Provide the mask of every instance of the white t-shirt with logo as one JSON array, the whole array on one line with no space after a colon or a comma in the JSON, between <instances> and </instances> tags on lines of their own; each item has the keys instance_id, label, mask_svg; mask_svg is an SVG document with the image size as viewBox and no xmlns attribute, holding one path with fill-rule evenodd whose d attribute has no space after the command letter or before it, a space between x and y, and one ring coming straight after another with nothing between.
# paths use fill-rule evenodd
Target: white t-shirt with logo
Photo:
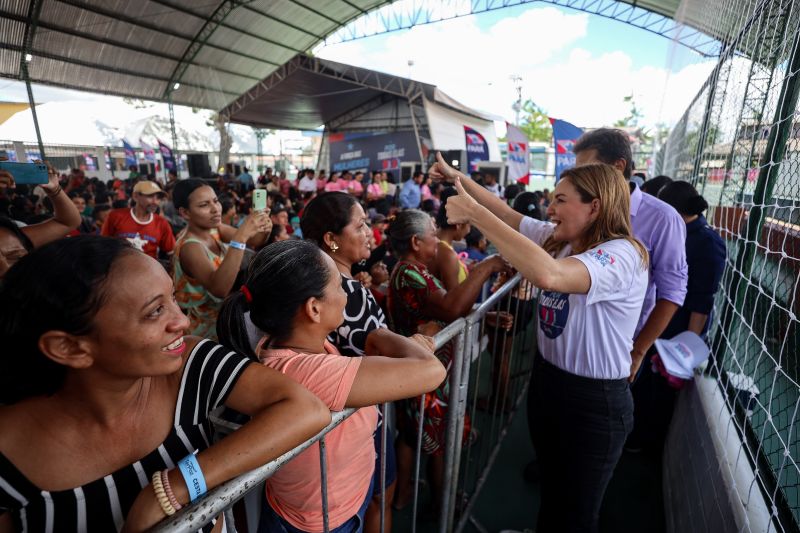
<instances>
[{"instance_id":1,"label":"white t-shirt with logo","mask_svg":"<svg viewBox=\"0 0 800 533\"><path fill-rule=\"evenodd\" d=\"M540 291L538 306L539 319L538 346L544 359L561 369L576 375L598 379L620 379L629 377L634 333L648 284L648 273L636 248L626 239L615 239L601 244L577 255L572 255L568 245L557 258L571 256L583 263L590 274L591 284L588 294L567 294L551 291ZM520 232L534 242L541 245L554 231L554 224L524 217L520 225Z\"/></svg>"}]
</instances>

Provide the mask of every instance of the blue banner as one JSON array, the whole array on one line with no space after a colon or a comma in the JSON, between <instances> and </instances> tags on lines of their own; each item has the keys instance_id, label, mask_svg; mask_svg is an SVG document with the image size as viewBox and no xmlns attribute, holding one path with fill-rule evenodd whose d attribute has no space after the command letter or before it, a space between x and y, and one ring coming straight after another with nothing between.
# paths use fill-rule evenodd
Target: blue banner
<instances>
[{"instance_id":1,"label":"blue banner","mask_svg":"<svg viewBox=\"0 0 800 533\"><path fill-rule=\"evenodd\" d=\"M477 163L480 161L489 161L489 152L488 145L484 137L479 133L468 126L464 126L468 167L468 172L476 172L478 169Z\"/></svg>"},{"instance_id":2,"label":"blue banner","mask_svg":"<svg viewBox=\"0 0 800 533\"><path fill-rule=\"evenodd\" d=\"M162 141L158 140L159 150L161 154L165 169L168 171L176 171L176 166L175 161L172 150L165 144Z\"/></svg>"},{"instance_id":3,"label":"blue banner","mask_svg":"<svg viewBox=\"0 0 800 533\"><path fill-rule=\"evenodd\" d=\"M575 166L575 155L573 151L573 147L578 138L583 134L583 130L566 121L550 118L550 120L553 130L553 134L555 153L555 168L556 182L560 177L561 173L566 169Z\"/></svg>"},{"instance_id":4,"label":"blue banner","mask_svg":"<svg viewBox=\"0 0 800 533\"><path fill-rule=\"evenodd\" d=\"M330 160L332 172L381 170L379 171L399 171L401 163L405 161L419 162L420 157L416 142L416 138L413 132L395 132L393 133L331 133L328 137L330 149Z\"/></svg>"},{"instance_id":5,"label":"blue banner","mask_svg":"<svg viewBox=\"0 0 800 533\"><path fill-rule=\"evenodd\" d=\"M127 168L133 165L136 166L138 165L136 154L134 148L124 139L122 139L122 144L124 149L125 157L125 164L126 168Z\"/></svg>"}]
</instances>

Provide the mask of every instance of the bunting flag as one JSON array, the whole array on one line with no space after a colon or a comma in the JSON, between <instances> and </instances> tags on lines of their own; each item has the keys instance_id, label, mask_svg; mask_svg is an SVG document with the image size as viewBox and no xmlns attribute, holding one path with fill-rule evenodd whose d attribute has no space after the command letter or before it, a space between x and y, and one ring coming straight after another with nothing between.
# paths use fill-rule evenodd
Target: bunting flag
<instances>
[{"instance_id":1,"label":"bunting flag","mask_svg":"<svg viewBox=\"0 0 800 533\"><path fill-rule=\"evenodd\" d=\"M125 164L126 168L132 166L132 165L136 166L138 163L135 151L133 147L128 143L126 139L122 139L122 144L124 149L125 157Z\"/></svg>"},{"instance_id":2,"label":"bunting flag","mask_svg":"<svg viewBox=\"0 0 800 533\"><path fill-rule=\"evenodd\" d=\"M555 166L556 182L560 177L561 173L566 169L575 166L575 155L573 151L573 147L578 138L583 134L583 130L566 121L550 118L550 120L553 130L553 134L555 153Z\"/></svg>"},{"instance_id":3,"label":"bunting flag","mask_svg":"<svg viewBox=\"0 0 800 533\"><path fill-rule=\"evenodd\" d=\"M507 141L508 147L507 154L508 182L515 182L527 185L529 184L529 177L530 165L528 139L526 135L517 127L507 122Z\"/></svg>"},{"instance_id":4,"label":"bunting flag","mask_svg":"<svg viewBox=\"0 0 800 533\"><path fill-rule=\"evenodd\" d=\"M474 172L478 171L478 167L477 163L480 161L489 161L489 152L488 145L484 137L479 133L468 126L464 126L468 167L468 172Z\"/></svg>"},{"instance_id":5,"label":"bunting flag","mask_svg":"<svg viewBox=\"0 0 800 533\"><path fill-rule=\"evenodd\" d=\"M177 171L175 163L174 155L170 147L169 147L161 141L157 140L159 146L159 150L161 154L165 169L168 171Z\"/></svg>"},{"instance_id":6,"label":"bunting flag","mask_svg":"<svg viewBox=\"0 0 800 533\"><path fill-rule=\"evenodd\" d=\"M147 144L140 137L140 145L144 154L145 159L150 162L155 163L156 161L155 152L154 148Z\"/></svg>"}]
</instances>

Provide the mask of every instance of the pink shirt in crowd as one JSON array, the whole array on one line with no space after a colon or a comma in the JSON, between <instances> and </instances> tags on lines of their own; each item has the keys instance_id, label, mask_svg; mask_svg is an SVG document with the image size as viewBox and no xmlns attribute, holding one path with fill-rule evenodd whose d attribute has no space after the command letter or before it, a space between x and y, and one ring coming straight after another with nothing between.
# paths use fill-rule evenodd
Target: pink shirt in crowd
<instances>
[{"instance_id":1,"label":"pink shirt in crowd","mask_svg":"<svg viewBox=\"0 0 800 533\"><path fill-rule=\"evenodd\" d=\"M329 525L330 529L338 527L354 516L364 502L373 474L375 462L373 435L377 427L378 415L375 407L365 407L357 411L326 436ZM317 396L333 411L343 410L356 376L362 358L341 356L335 347L326 341L325 346L326 353L318 354L298 353L290 349L262 349L256 350L262 363L283 373L303 385ZM314 444L275 473L266 483L266 496L271 507L283 518L295 527L307 531L323 531L319 445Z\"/></svg>"},{"instance_id":2,"label":"pink shirt in crowd","mask_svg":"<svg viewBox=\"0 0 800 533\"><path fill-rule=\"evenodd\" d=\"M361 195L363 191L363 186L361 182L354 180L350 180L352 181L347 182L347 190L350 194L357 195Z\"/></svg>"},{"instance_id":3,"label":"pink shirt in crowd","mask_svg":"<svg viewBox=\"0 0 800 533\"><path fill-rule=\"evenodd\" d=\"M338 180L335 182L327 182L324 188L325 192L330 192L346 190L346 182L343 180Z\"/></svg>"}]
</instances>

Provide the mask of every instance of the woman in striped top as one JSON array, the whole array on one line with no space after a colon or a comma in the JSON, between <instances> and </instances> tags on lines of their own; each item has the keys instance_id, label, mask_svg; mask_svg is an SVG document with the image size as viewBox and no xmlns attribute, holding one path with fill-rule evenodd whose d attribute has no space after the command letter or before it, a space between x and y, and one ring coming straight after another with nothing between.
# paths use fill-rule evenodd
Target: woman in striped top
<instances>
[{"instance_id":1,"label":"woman in striped top","mask_svg":"<svg viewBox=\"0 0 800 533\"><path fill-rule=\"evenodd\" d=\"M331 419L328 411L319 400L291 380L211 341L182 336L189 323L174 301L172 281L157 262L120 241L91 235L57 241L31 253L9 271L0 293L0 334L6 343L0 359L0 489L0 531L120 531L144 531L162 520L171 506L177 509L191 501L188 488L175 464L195 451L208 489L271 460L315 434ZM252 420L240 430L211 447L208 413L222 404L252 416ZM158 485L164 485L168 506L158 499ZM224 531L221 520L203 530Z\"/></svg>"}]
</instances>

